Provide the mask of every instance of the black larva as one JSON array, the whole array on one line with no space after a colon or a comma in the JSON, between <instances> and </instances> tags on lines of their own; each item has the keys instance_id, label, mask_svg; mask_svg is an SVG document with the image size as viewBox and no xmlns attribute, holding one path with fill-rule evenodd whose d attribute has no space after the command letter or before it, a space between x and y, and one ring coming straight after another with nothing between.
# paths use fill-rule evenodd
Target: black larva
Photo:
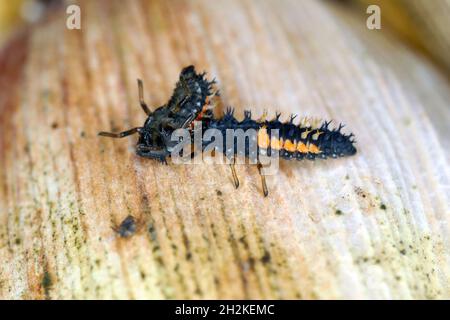
<instances>
[{"instance_id":1,"label":"black larva","mask_svg":"<svg viewBox=\"0 0 450 320\"><path fill-rule=\"evenodd\" d=\"M170 138L172 132L177 129L188 127L201 113L206 103L206 98L212 94L212 88L214 81L207 81L205 78L205 73L197 74L193 66L188 66L181 71L179 79L175 87L174 92L168 103L151 112L143 98L143 85L141 80L138 80L138 85L140 105L148 117L142 127L136 127L119 133L105 132L99 132L99 135L114 138L122 138L133 134L138 133L139 137L136 148L136 153L140 156L148 158L156 159L166 164L166 159L170 154L169 147L174 145Z\"/></svg>"},{"instance_id":2,"label":"black larva","mask_svg":"<svg viewBox=\"0 0 450 320\"><path fill-rule=\"evenodd\" d=\"M140 134L135 151L139 156L156 159L164 163L178 142L171 140L172 133L177 129L183 128L189 130L191 136L195 135L192 125L195 120L202 121L202 149L208 148L209 141L203 137L203 133L210 129L217 129L225 138L227 130L255 130L257 145L256 158L263 154L270 155L276 150L282 159L306 159L313 160L317 158L323 159L350 156L356 154L355 142L352 134L347 135L342 132L343 124L333 129L329 128L330 122L325 122L315 125L309 121L300 121L300 124L294 124L295 116L291 116L290 121L280 122L280 113L272 120L252 120L250 111L245 111L243 120L239 121L234 117L233 110L229 109L221 118L215 118L211 110L207 110L208 98L213 94L212 87L215 81L207 81L204 73L198 75L192 65L182 70L174 91L168 103L151 112L143 99L143 89L142 82L138 79L140 105L148 116L143 126L134 128L120 133L100 132L99 135L116 138L121 138L136 133ZM248 145L240 152L236 145L231 146L231 158L241 155L250 157ZM238 188L239 183L233 163L231 167L235 184ZM268 194L264 176L261 176L264 194ZM227 151L227 156L230 156L229 150L222 146L221 151ZM258 162L258 168L261 174L261 163Z\"/></svg>"}]
</instances>

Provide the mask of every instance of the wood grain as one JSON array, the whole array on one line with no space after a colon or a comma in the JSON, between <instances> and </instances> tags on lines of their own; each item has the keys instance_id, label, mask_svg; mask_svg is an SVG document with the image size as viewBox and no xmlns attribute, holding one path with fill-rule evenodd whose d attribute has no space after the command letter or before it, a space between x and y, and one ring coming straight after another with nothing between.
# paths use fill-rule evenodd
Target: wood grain
<instances>
[{"instance_id":1,"label":"wood grain","mask_svg":"<svg viewBox=\"0 0 450 320\"><path fill-rule=\"evenodd\" d=\"M52 299L265 298L304 299L355 298L400 299L423 298L450 298L449 126L449 83L435 67L382 32L366 30L365 21L330 2L308 1L128 1L79 1L82 11L82 30L66 30L64 9L50 15L45 21L26 30L4 48L0 56L0 299ZM357 156L333 161L283 162L277 175L267 177L270 196L264 199L255 166L238 166L237 171L242 185L235 191L227 165L164 165L137 157L134 152L135 136L120 141L96 137L99 130L119 130L142 124L145 117L138 104L136 78L143 78L147 103L154 108L166 103L181 68L192 63L217 78L224 104L235 106L239 115L248 107L258 117L264 109L325 118L344 122L357 138ZM139 233L128 239L118 238L112 228L130 214L141 221Z\"/></svg>"}]
</instances>

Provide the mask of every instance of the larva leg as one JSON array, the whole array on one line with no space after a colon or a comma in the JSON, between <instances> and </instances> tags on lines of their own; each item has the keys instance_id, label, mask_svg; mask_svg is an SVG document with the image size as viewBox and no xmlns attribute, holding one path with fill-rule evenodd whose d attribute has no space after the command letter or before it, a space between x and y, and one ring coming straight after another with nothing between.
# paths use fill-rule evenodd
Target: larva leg
<instances>
[{"instance_id":1,"label":"larva leg","mask_svg":"<svg viewBox=\"0 0 450 320\"><path fill-rule=\"evenodd\" d=\"M141 127L134 127L136 128L129 129L129 130L118 133L104 132L103 131L98 133L99 136L102 136L114 138L122 138L136 133L140 131L141 129Z\"/></svg>"},{"instance_id":2,"label":"larva leg","mask_svg":"<svg viewBox=\"0 0 450 320\"><path fill-rule=\"evenodd\" d=\"M257 167L261 178L263 193L266 198L268 195L268 190L265 178L265 176L261 174L263 173L261 172L262 164L258 162Z\"/></svg>"},{"instance_id":3,"label":"larva leg","mask_svg":"<svg viewBox=\"0 0 450 320\"><path fill-rule=\"evenodd\" d=\"M157 149L146 146L142 144L138 144L136 148L137 154L140 156L152 159L158 160L162 163L166 165L168 164L166 159L170 154L167 150L163 149Z\"/></svg>"},{"instance_id":4,"label":"larva leg","mask_svg":"<svg viewBox=\"0 0 450 320\"><path fill-rule=\"evenodd\" d=\"M137 80L138 84L139 100L139 101L142 108L147 115L150 115L151 113L151 112L144 100L143 95L143 83L141 79L139 79Z\"/></svg>"},{"instance_id":5,"label":"larva leg","mask_svg":"<svg viewBox=\"0 0 450 320\"><path fill-rule=\"evenodd\" d=\"M235 158L233 158L233 162L230 166L232 173L234 183L236 190L239 186L239 181L238 177L236 173L235 166Z\"/></svg>"}]
</instances>

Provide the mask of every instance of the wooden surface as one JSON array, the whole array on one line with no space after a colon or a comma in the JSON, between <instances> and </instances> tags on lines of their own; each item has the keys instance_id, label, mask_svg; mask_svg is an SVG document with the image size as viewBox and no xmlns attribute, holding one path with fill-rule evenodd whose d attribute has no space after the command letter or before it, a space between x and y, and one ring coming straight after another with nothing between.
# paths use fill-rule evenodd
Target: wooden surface
<instances>
[{"instance_id":1,"label":"wooden surface","mask_svg":"<svg viewBox=\"0 0 450 320\"><path fill-rule=\"evenodd\" d=\"M389 298L450 298L449 127L449 84L439 70L382 31L367 31L364 16L324 1L241 1L160 2L82 1L82 31L65 30L65 10L52 14L47 20L16 36L0 53L0 298L28 299L113 298ZM270 196L263 199L256 167L238 166L241 188L235 191L228 166L215 165L165 166L134 155L135 137L117 140L96 137L98 130L119 130L143 124L145 117L138 104L136 78L143 78L147 103L154 108L167 101L181 67L192 63L217 78L224 104L235 106L239 115L247 107L258 117L264 109L325 118L344 122L357 138L358 155L349 159L309 162L282 162L278 175L267 177ZM141 221L138 233L129 239L119 239L111 228L131 214Z\"/></svg>"}]
</instances>

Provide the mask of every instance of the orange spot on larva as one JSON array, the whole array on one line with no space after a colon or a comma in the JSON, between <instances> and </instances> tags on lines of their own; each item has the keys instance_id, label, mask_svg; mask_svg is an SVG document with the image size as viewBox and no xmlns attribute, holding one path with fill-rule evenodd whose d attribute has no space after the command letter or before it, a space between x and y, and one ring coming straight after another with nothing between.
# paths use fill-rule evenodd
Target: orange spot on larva
<instances>
[{"instance_id":1,"label":"orange spot on larva","mask_svg":"<svg viewBox=\"0 0 450 320\"><path fill-rule=\"evenodd\" d=\"M311 153L317 154L320 153L320 149L315 145L311 143L311 144L308 145L308 151Z\"/></svg>"},{"instance_id":2,"label":"orange spot on larva","mask_svg":"<svg viewBox=\"0 0 450 320\"><path fill-rule=\"evenodd\" d=\"M300 142L297 146L297 151L299 151L301 153L308 153L308 148L304 143Z\"/></svg>"},{"instance_id":3,"label":"orange spot on larva","mask_svg":"<svg viewBox=\"0 0 450 320\"><path fill-rule=\"evenodd\" d=\"M258 132L258 146L261 148L267 149L269 146L270 140L269 136L265 127L262 127Z\"/></svg>"},{"instance_id":4,"label":"orange spot on larva","mask_svg":"<svg viewBox=\"0 0 450 320\"><path fill-rule=\"evenodd\" d=\"M295 141L294 143L290 140L286 140L284 143L284 149L289 152L295 152L296 150L296 145Z\"/></svg>"},{"instance_id":5,"label":"orange spot on larva","mask_svg":"<svg viewBox=\"0 0 450 320\"><path fill-rule=\"evenodd\" d=\"M271 137L271 149L277 150L281 150L283 147L283 141L282 139L278 139L273 137L272 139Z\"/></svg>"}]
</instances>

